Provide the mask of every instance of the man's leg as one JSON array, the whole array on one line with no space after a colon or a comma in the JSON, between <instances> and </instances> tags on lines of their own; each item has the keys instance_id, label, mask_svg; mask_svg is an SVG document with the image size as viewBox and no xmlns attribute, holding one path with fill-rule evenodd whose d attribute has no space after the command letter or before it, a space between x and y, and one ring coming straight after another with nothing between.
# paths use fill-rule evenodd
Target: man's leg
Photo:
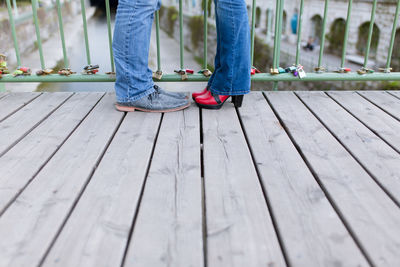
<instances>
[{"instance_id":1,"label":"man's leg","mask_svg":"<svg viewBox=\"0 0 400 267\"><path fill-rule=\"evenodd\" d=\"M152 72L148 67L148 60L151 30L155 12L158 6L158 0L120 0L118 6L115 25L113 45L117 76L115 86L117 98L117 102L125 102L134 101L154 92L152 76Z\"/></svg>"},{"instance_id":2,"label":"man's leg","mask_svg":"<svg viewBox=\"0 0 400 267\"><path fill-rule=\"evenodd\" d=\"M215 68L214 76L210 84L210 90L213 94L222 95L242 95L250 92L251 65L250 50L250 33L247 10L246 4L244 0L216 0L217 29L219 30L218 41L219 52L218 56L219 66Z\"/></svg>"},{"instance_id":3,"label":"man's leg","mask_svg":"<svg viewBox=\"0 0 400 267\"><path fill-rule=\"evenodd\" d=\"M116 108L121 111L132 111L137 110L153 112L164 112L180 110L189 106L187 100L179 94L175 93L168 93L155 86L152 77L152 71L148 66L148 60L152 25L154 18L154 12L160 8L161 0L120 0L118 6L114 34L113 47L116 66L116 80L115 87L117 99Z\"/></svg>"}]
</instances>

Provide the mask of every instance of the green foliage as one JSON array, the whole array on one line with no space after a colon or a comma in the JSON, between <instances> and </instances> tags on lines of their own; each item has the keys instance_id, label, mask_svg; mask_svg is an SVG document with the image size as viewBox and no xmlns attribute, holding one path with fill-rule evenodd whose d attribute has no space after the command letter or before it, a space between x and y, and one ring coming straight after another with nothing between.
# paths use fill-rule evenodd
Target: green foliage
<instances>
[{"instance_id":1,"label":"green foliage","mask_svg":"<svg viewBox=\"0 0 400 267\"><path fill-rule=\"evenodd\" d=\"M168 21L167 24L167 33L171 36L173 36L174 35L175 23L177 21L179 13L177 9L173 6L169 6L171 7L168 7L167 16Z\"/></svg>"},{"instance_id":2,"label":"green foliage","mask_svg":"<svg viewBox=\"0 0 400 267\"><path fill-rule=\"evenodd\" d=\"M191 16L188 25L190 29L191 35L191 39L194 50L198 48L200 43L202 43L202 40L204 40L204 28L203 24L204 20L203 16Z\"/></svg>"},{"instance_id":3,"label":"green foliage","mask_svg":"<svg viewBox=\"0 0 400 267\"><path fill-rule=\"evenodd\" d=\"M385 82L383 85L383 90L400 90L400 81L394 81L390 82Z\"/></svg>"}]
</instances>

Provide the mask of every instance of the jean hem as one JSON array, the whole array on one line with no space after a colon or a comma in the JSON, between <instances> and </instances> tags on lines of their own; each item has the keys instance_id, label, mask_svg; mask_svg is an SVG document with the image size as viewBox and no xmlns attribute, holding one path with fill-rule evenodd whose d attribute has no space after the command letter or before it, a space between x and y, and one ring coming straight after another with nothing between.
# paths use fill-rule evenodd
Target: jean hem
<instances>
[{"instance_id":1,"label":"jean hem","mask_svg":"<svg viewBox=\"0 0 400 267\"><path fill-rule=\"evenodd\" d=\"M210 89L211 93L219 95L228 95L232 96L237 95L242 95L250 93L250 90L244 90L238 91L234 90L226 92L220 91L219 91L215 89L211 86L210 88L209 86L209 91Z\"/></svg>"},{"instance_id":2,"label":"jean hem","mask_svg":"<svg viewBox=\"0 0 400 267\"><path fill-rule=\"evenodd\" d=\"M117 98L117 102L123 103L132 102L136 101L146 96L155 92L155 90L153 86L152 87L145 91L133 97L121 99L122 98Z\"/></svg>"}]
</instances>

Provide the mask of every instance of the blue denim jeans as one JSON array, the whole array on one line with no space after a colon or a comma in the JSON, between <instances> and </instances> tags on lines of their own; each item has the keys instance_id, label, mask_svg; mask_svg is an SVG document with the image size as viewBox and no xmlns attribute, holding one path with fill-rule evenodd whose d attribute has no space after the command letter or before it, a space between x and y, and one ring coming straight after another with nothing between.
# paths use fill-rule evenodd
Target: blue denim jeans
<instances>
[{"instance_id":1,"label":"blue denim jeans","mask_svg":"<svg viewBox=\"0 0 400 267\"><path fill-rule=\"evenodd\" d=\"M116 67L116 78L115 89L118 102L126 102L135 101L149 94L154 92L152 76L152 71L148 66L148 59L152 25L154 18L154 13L161 7L161 0L119 0L117 11L114 33L113 48ZM250 89L250 35L247 11L245 0L214 0L216 8L217 42L217 52L215 60L215 71L209 81L208 86L213 93L221 95L240 95L248 93Z\"/></svg>"}]
</instances>

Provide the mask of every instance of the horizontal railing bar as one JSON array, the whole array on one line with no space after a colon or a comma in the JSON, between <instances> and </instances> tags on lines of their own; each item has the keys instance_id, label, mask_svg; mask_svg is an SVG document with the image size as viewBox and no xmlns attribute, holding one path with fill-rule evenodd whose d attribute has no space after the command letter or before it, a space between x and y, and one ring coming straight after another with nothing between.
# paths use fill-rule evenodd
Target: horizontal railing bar
<instances>
[{"instance_id":1,"label":"horizontal railing bar","mask_svg":"<svg viewBox=\"0 0 400 267\"><path fill-rule=\"evenodd\" d=\"M376 73L365 75L360 75L354 72L355 73L348 73L344 74L338 73L308 73L305 78L301 79L290 74L273 75L266 73L256 74L252 76L252 82L314 82L323 81L400 81L400 72L384 73ZM55 75L39 76L34 75L22 77L15 77L11 75L3 75L3 79L0 79L0 83L17 83L40 82L61 82L65 83L72 82L115 82L115 75L100 74L92 75L75 74L68 76ZM181 76L177 74L164 74L161 80L154 79L155 82L176 82L181 81ZM207 82L208 78L201 74L195 74L189 75L185 82Z\"/></svg>"}]
</instances>

